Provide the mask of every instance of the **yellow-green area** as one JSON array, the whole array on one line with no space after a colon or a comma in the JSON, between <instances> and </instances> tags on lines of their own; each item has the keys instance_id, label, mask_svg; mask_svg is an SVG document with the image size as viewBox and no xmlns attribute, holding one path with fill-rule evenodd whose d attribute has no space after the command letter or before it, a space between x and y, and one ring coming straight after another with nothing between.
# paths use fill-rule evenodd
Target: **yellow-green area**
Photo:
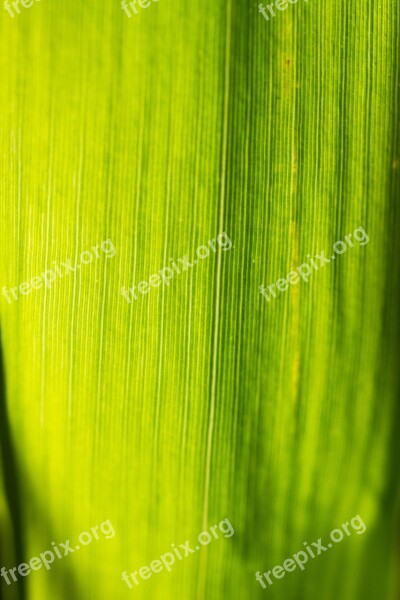
<instances>
[{"instance_id":1,"label":"yellow-green area","mask_svg":"<svg viewBox=\"0 0 400 600\"><path fill-rule=\"evenodd\" d=\"M111 539L97 541L7 586L1 578L2 600L174 600L244 600L270 598L281 600L394 600L399 594L399 315L400 127L399 104L400 8L397 0L308 1L290 5L267 23L254 2L161 0L128 19L117 0L83 2L42 0L12 16L2 9L0 16L0 287L12 288L69 259L75 264L82 252L110 239L117 251L10 303L0 294L1 345L3 360L0 418L2 468L0 496L0 565L9 569L68 539L75 546L80 533L109 518L117 534ZM256 571L268 571L303 548L303 543L323 538L358 514L368 528L363 535L354 534L264 591L255 578ZM130 590L120 576L144 566L228 517L236 534L219 539ZM352 248L269 303L258 292L319 252L332 253L333 244L362 225L370 243ZM232 250L215 252L191 269L129 304L119 291L147 279L178 257L194 257L196 248L225 231L232 241Z\"/></svg>"}]
</instances>

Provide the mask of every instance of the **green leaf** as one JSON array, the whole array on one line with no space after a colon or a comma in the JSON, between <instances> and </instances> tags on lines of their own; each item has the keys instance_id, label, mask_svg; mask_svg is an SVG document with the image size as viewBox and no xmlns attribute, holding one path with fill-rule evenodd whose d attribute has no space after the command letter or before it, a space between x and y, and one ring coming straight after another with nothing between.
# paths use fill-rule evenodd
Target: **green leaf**
<instances>
[{"instance_id":1,"label":"green leaf","mask_svg":"<svg viewBox=\"0 0 400 600\"><path fill-rule=\"evenodd\" d=\"M1 565L10 569L69 539L75 547L80 534L109 519L116 531L114 538L94 540L80 550L7 586L2 578L1 597L31 600L110 598L238 600L271 596L281 599L395 598L398 581L398 423L399 165L399 9L395 0L343 3L297 2L265 21L256 4L205 0L199 3L159 0L129 18L117 2L56 3L46 0L0 17L1 240L0 280L12 296L0 296L4 383L1 400L1 451L4 463L0 489ZM302 543L329 539L329 533L359 514L367 528L363 535L353 534L264 590L255 578L305 548ZM134 572L227 518L236 530L232 537L221 537L130 590L120 575ZM370 242L355 246L267 303L258 286L273 284L317 254L331 255L333 244L363 226ZM129 304L120 291L146 281L179 258L194 259L196 250L224 232L233 243L229 251L222 248ZM92 262L24 295L18 286L69 260L75 266L84 251L92 252ZM92 250L107 239L115 246L116 256Z\"/></svg>"}]
</instances>

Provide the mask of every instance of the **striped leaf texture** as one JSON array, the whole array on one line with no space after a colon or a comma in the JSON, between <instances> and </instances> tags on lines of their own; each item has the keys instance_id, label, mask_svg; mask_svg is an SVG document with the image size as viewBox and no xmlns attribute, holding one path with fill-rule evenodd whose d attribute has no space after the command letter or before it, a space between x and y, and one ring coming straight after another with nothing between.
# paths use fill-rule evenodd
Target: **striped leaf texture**
<instances>
[{"instance_id":1,"label":"striped leaf texture","mask_svg":"<svg viewBox=\"0 0 400 600\"><path fill-rule=\"evenodd\" d=\"M283 600L394 600L399 597L399 288L400 117L399 113L400 5L396 0L300 1L263 16L256 2L160 0L128 14L118 1L34 1L31 6L9 3L0 14L0 229L1 233L0 532L1 599L9 600L171 600L274 599ZM23 574L8 571L50 550L54 561ZM141 570L168 552L175 561L169 568ZM197 536L224 522L219 534L203 545ZM298 553L296 568L268 573ZM74 551L59 559L54 550L68 539ZM340 542L332 541L331 532L347 523L349 531ZM299 281L282 283L292 271ZM108 522L96 536L90 528ZM187 541L194 552L183 555ZM90 543L80 533L92 531Z\"/></svg>"}]
</instances>

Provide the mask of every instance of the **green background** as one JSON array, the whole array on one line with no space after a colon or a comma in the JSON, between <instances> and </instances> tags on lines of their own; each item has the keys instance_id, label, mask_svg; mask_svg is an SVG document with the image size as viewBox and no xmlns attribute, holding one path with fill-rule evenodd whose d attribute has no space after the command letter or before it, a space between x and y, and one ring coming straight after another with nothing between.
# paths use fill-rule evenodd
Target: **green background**
<instances>
[{"instance_id":1,"label":"green background","mask_svg":"<svg viewBox=\"0 0 400 600\"><path fill-rule=\"evenodd\" d=\"M399 531L398 474L400 452L398 399L400 131L399 106L400 10L396 0L310 1L292 5L266 23L255 2L160 0L129 20L117 2L41 0L12 19L4 9L0 16L0 124L1 146L0 215L0 284L9 288L40 274L55 261L76 260L82 251L110 238L118 251L113 259L102 259L10 305L0 296L0 316L4 370L0 422L3 484L0 489L1 566L12 567L61 542L109 518L117 532L113 539L96 542L0 591L5 600L173 599L214 600L272 597L281 600L398 598ZM368 528L363 535L354 535L264 591L255 580L255 571L267 571L301 549L304 540L315 541L359 513ZM131 591L121 580L121 571L134 571L225 518L236 528L234 537L220 539ZM218 253L129 306L119 288L137 283L168 264L168 259L188 255L224 230L233 242L231 251ZM365 247L356 247L268 304L257 288L274 282L312 255L325 250L362 225L371 239Z\"/></svg>"}]
</instances>

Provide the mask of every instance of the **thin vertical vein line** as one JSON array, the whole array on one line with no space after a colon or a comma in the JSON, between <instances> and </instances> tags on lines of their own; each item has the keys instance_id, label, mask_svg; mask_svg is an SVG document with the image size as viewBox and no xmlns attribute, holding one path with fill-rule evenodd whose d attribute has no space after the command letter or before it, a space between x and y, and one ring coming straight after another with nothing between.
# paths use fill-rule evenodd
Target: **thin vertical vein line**
<instances>
[{"instance_id":1,"label":"thin vertical vein line","mask_svg":"<svg viewBox=\"0 0 400 600\"><path fill-rule=\"evenodd\" d=\"M102 277L103 283L103 294L101 306L100 332L99 339L99 359L97 383L97 396L95 426L95 449L97 450L99 446L100 421L101 417L101 412L100 408L101 400L102 371L103 363L103 354L104 332L105 313L107 285L107 263L105 260L104 264Z\"/></svg>"},{"instance_id":2,"label":"thin vertical vein line","mask_svg":"<svg viewBox=\"0 0 400 600\"><path fill-rule=\"evenodd\" d=\"M187 441L188 430L190 381L192 373L190 357L192 349L192 313L194 309L193 304L193 279L188 280L189 297L187 321L187 330L188 334L186 352L186 361L187 366L186 370L185 389L184 410L181 443L180 484L180 490L184 489L186 462L185 448ZM197 220L197 209L199 197L199 175L200 163L199 156L201 156L201 142L202 122L201 118L197 118L195 132L195 153L196 157L194 175L194 184L193 213L192 232L195 232ZM202 101L203 95L200 93L197 97L197 105L194 114L200 116L204 111L204 107ZM184 505L183 495L181 492L180 496Z\"/></svg>"},{"instance_id":3,"label":"thin vertical vein line","mask_svg":"<svg viewBox=\"0 0 400 600\"><path fill-rule=\"evenodd\" d=\"M234 475L236 467L236 455L238 443L239 400L240 394L241 365L242 357L247 351L243 349L242 336L245 327L244 294L244 285L239 285L237 293L238 297L237 310L237 327L238 333L235 341L236 347L236 358L235 362L236 372L233 389L233 409L231 447L231 457L230 472ZM245 113L245 128L243 142L245 167L243 173L243 182L242 187L244 195L249 190L249 170L251 172L250 149L252 122L249 113L249 108L253 102L252 73L248 72L248 85L249 93ZM243 223L242 247L246 248L248 219L250 210L245 205L243 208L243 215L242 219ZM253 45L253 30L251 27L246 52L251 56ZM248 256L243 251L241 259L241 272L245 272ZM232 475L232 483L235 479Z\"/></svg>"},{"instance_id":4,"label":"thin vertical vein line","mask_svg":"<svg viewBox=\"0 0 400 600\"><path fill-rule=\"evenodd\" d=\"M68 388L68 405L67 412L68 432L70 432L71 418L72 392L73 364L74 337L75 325L75 315L76 295L77 283L76 281L77 277L74 273L73 292L72 309L70 333L69 379ZM81 129L81 134L79 156L78 179L77 199L76 210L76 234L75 239L76 249L75 258L76 256L75 265L77 262L77 258L79 242L79 213L81 198L83 164L83 126Z\"/></svg>"},{"instance_id":5,"label":"thin vertical vein line","mask_svg":"<svg viewBox=\"0 0 400 600\"><path fill-rule=\"evenodd\" d=\"M102 377L103 361L103 355L105 320L107 288L107 277L108 263L105 259L102 274L102 291L103 289L101 304L101 313L99 339L99 361L97 377L97 397L95 423L95 452L97 453L99 446L101 411L101 391L103 379ZM107 178L107 191L108 197L111 197L111 167L108 167ZM112 132L110 132L111 143L110 141L111 149L111 153L114 149L114 139L112 136Z\"/></svg>"},{"instance_id":6,"label":"thin vertical vein line","mask_svg":"<svg viewBox=\"0 0 400 600\"><path fill-rule=\"evenodd\" d=\"M41 368L41 384L40 407L40 427L44 427L44 410L45 378L45 369L46 339L45 333L46 329L47 288L44 291L44 301L42 327L42 345ZM52 122L50 136L49 161L49 169L47 187L47 208L46 212L47 216L46 231L45 265L47 268L48 263L49 249L50 214L51 193L53 158L53 124Z\"/></svg>"},{"instance_id":7,"label":"thin vertical vein line","mask_svg":"<svg viewBox=\"0 0 400 600\"><path fill-rule=\"evenodd\" d=\"M211 378L211 390L210 409L207 440L205 479L204 504L203 509L203 529L207 528L208 519L210 476L211 466L211 453L213 441L213 435L215 412L215 404L217 369L218 343L220 319L220 302L221 278L222 254L218 252L216 282L215 305L215 317L213 339L213 354ZM226 184L227 148L228 128L230 72L231 18L231 2L227 2L227 24L226 28L224 88L223 127L222 152L221 175L221 186L219 220L219 234L223 229L225 204Z\"/></svg>"},{"instance_id":8,"label":"thin vertical vein line","mask_svg":"<svg viewBox=\"0 0 400 600\"><path fill-rule=\"evenodd\" d=\"M187 350L186 354L187 366L185 386L185 393L184 408L182 437L181 448L181 486L184 475L185 455L185 448L187 432L188 409L189 393L189 383L191 371L190 366L191 342L191 328L192 306L192 280L189 283L189 305L187 321L188 336L187 343Z\"/></svg>"},{"instance_id":9,"label":"thin vertical vein line","mask_svg":"<svg viewBox=\"0 0 400 600\"><path fill-rule=\"evenodd\" d=\"M20 244L21 236L21 194L22 184L21 171L22 159L21 155L22 141L22 127L20 127L18 135L18 200L17 198L18 205L17 212L18 216L17 239L17 252L18 260L17 258L18 270L20 267L20 254L21 242Z\"/></svg>"},{"instance_id":10,"label":"thin vertical vein line","mask_svg":"<svg viewBox=\"0 0 400 600\"><path fill-rule=\"evenodd\" d=\"M154 448L155 465L157 464L158 454L159 417L160 405L160 393L162 373L163 351L164 325L164 314L165 310L164 295L164 291L165 285L162 288L162 308L161 313L160 336L160 345L157 380L157 391L155 417ZM164 244L163 263L166 264L168 237L170 202L171 171L171 164L168 168L167 191L167 197L166 220L165 230L166 232Z\"/></svg>"},{"instance_id":11,"label":"thin vertical vein line","mask_svg":"<svg viewBox=\"0 0 400 600\"><path fill-rule=\"evenodd\" d=\"M134 233L133 256L133 265L134 263L132 283L135 283L136 279L138 252L138 244L137 240L138 236L137 232L138 230L140 198L140 194L142 178L143 160L144 116L143 111L141 111L139 125L139 142L137 169L136 192L136 207L134 221L134 225L135 229ZM130 308L128 335L128 341L127 360L125 378L125 392L124 405L125 409L124 416L124 431L123 438L125 441L127 437L128 421L128 412L129 402L127 396L129 387L131 363L132 334L133 318L135 302L132 302Z\"/></svg>"},{"instance_id":12,"label":"thin vertical vein line","mask_svg":"<svg viewBox=\"0 0 400 600\"><path fill-rule=\"evenodd\" d=\"M17 221L16 226L17 232L16 265L19 273L21 271L20 267L21 255L21 208L22 184L22 179L21 175L22 167L22 155L21 157L22 149L22 123L20 123L18 134L18 142L13 141L18 145L17 151L18 153L18 169L17 192ZM17 322L17 334L20 335L20 330L19 319ZM20 359L20 353L17 349L17 361L21 360Z\"/></svg>"}]
</instances>

